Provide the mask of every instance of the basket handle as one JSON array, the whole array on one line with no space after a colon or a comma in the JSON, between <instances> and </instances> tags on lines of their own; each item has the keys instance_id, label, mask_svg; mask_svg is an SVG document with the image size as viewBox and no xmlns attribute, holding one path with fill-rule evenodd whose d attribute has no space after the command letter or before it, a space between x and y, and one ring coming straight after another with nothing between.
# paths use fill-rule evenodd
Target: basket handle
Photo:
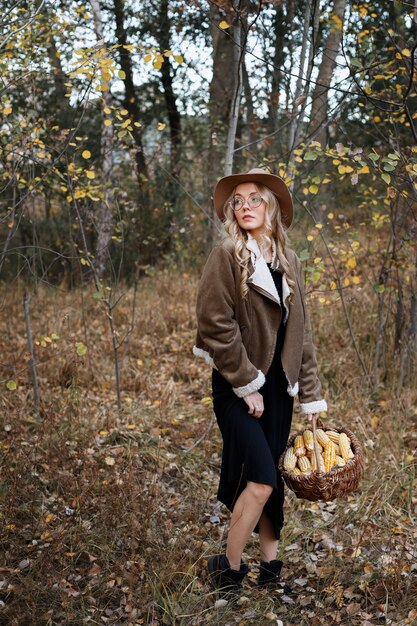
<instances>
[{"instance_id":1,"label":"basket handle","mask_svg":"<svg viewBox=\"0 0 417 626\"><path fill-rule=\"evenodd\" d=\"M322 464L322 460L321 458L317 440L316 433L317 421L320 419L315 415L313 415L312 420L313 442L316 459L317 466L317 470L318 472Z\"/></svg>"}]
</instances>

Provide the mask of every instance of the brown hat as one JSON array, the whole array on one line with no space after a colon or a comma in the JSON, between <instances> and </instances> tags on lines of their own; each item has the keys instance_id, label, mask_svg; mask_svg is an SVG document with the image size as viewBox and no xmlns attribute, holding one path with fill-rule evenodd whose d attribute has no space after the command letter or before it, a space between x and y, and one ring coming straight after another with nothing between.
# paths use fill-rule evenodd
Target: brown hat
<instances>
[{"instance_id":1,"label":"brown hat","mask_svg":"<svg viewBox=\"0 0 417 626\"><path fill-rule=\"evenodd\" d=\"M218 182L214 191L214 206L218 216L222 221L224 218L224 207L225 203L230 196L234 188L239 184L247 182L259 183L266 186L278 199L281 211L282 221L288 229L291 225L293 220L293 204L290 191L283 179L276 175L271 174L260 168L255 168L245 173L235 174L223 177Z\"/></svg>"}]
</instances>

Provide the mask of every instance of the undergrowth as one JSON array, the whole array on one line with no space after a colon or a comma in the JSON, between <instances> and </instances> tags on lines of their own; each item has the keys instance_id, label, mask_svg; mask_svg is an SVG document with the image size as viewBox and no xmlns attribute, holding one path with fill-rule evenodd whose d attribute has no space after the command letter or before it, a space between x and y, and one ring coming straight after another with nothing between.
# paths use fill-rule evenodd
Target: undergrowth
<instances>
[{"instance_id":1,"label":"undergrowth","mask_svg":"<svg viewBox=\"0 0 417 626\"><path fill-rule=\"evenodd\" d=\"M238 605L218 607L205 573L207 556L225 548L228 513L215 502L221 451L220 435L212 421L208 369L193 359L195 278L161 272L153 279L145 279L140 285L133 331L129 334L133 293L128 291L114 311L115 330L126 339L119 350L123 410L116 410L112 345L104 311L88 290L59 294L41 289L32 302L32 331L38 343L36 350L41 396L40 417L34 413L23 316L18 299L3 290L1 330L7 340L1 364L1 378L17 380L17 390L5 391L1 399L2 473L0 619L12 626L106 624L173 626L280 623L297 626L339 624L404 626L417 623L416 546L415 447L417 442L417 408L415 390L399 390L387 383L370 390L361 372L339 307L314 306L313 321L325 394L329 401L328 423L353 429L366 447L367 467L358 493L331 503L303 502L287 491L286 524L279 551L285 564L284 577L295 593L289 597L256 588L258 559L255 537L244 555L252 570ZM357 301L357 337L367 337L367 313ZM295 411L294 428L304 427L302 415ZM86 354L77 354L76 343L86 345Z\"/></svg>"}]
</instances>

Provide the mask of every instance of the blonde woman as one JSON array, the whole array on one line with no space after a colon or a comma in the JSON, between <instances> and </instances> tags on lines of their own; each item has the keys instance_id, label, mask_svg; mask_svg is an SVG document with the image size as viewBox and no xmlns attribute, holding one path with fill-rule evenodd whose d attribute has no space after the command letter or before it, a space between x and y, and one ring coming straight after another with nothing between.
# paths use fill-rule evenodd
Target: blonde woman
<instances>
[{"instance_id":1,"label":"blonde woman","mask_svg":"<svg viewBox=\"0 0 417 626\"><path fill-rule=\"evenodd\" d=\"M279 457L286 446L290 431L294 396L299 395L302 411L310 420L314 414L327 410L326 402L322 399L309 318L306 308L300 260L288 245L286 232L293 220L293 206L290 192L282 179L261 169L253 169L248 172L227 176L218 181L214 194L214 205L228 235L210 254L202 274L197 299L197 315L198 331L194 354L205 359L212 367L213 406L223 440L222 459L218 498L232 511L225 554L214 555L208 559L208 569L215 587L227 593L238 593L249 568L242 562L242 553L253 531L259 532L260 566L258 582L260 586L279 587L282 562L277 559L278 542L283 524L284 485L277 466Z\"/></svg>"}]
</instances>

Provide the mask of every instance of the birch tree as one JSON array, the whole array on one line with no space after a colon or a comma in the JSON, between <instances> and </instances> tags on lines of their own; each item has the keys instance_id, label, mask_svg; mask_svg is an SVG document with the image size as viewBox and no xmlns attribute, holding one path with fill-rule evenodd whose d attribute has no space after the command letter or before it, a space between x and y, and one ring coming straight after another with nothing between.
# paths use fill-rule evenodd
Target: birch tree
<instances>
[{"instance_id":1,"label":"birch tree","mask_svg":"<svg viewBox=\"0 0 417 626\"><path fill-rule=\"evenodd\" d=\"M113 165L113 147L114 139L112 123L106 123L113 104L112 97L110 93L108 85L103 78L102 106L101 149L101 174L103 189L103 193L96 222L97 234L97 240L95 256L95 266L98 276L102 276L104 273L108 264L109 256L109 249L111 241L113 226L113 196L111 188L111 180ZM104 42L103 25L99 1L97 0L90 0L94 21L94 28L97 40L97 45L102 47L103 53L107 53L106 46Z\"/></svg>"}]
</instances>

